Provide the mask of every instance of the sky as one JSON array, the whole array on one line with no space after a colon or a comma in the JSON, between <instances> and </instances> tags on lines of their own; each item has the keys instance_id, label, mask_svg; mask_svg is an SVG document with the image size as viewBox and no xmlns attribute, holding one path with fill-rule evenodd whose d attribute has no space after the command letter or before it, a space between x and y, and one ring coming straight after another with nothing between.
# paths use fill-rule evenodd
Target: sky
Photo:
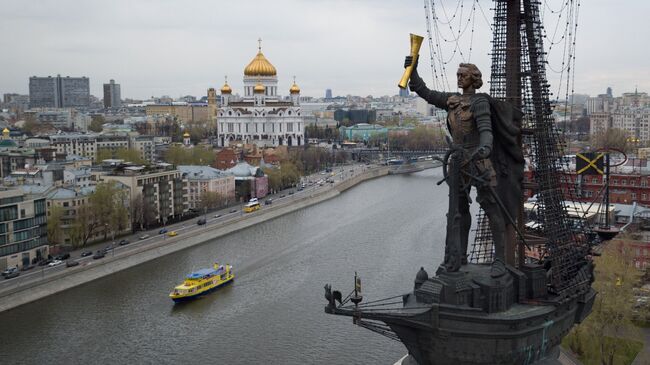
<instances>
[{"instance_id":1,"label":"sky","mask_svg":"<svg viewBox=\"0 0 650 365\"><path fill-rule=\"evenodd\" d=\"M146 99L151 96L205 95L208 87L221 88L226 75L235 93L242 93L243 70L257 53L258 38L262 38L262 51L278 71L278 91L286 95L295 75L304 96L322 97L328 87L337 95L394 95L403 70L403 59L409 52L409 32L426 36L424 2L419 0L196 0L192 1L170 0L0 0L0 94L12 92L27 94L29 76L88 76L92 94L102 98L102 84L114 78L121 86L122 98ZM647 17L650 12L650 3L646 0L581 0L576 44L575 92L593 95L604 93L609 85L616 95L635 90L650 92L649 46L650 28ZM489 55L491 34L485 17L476 15L470 56L468 31L459 42L464 57L477 65L489 80ZM459 1L468 10L476 0L436 0L438 14L451 14ZM553 28L559 17L547 9L560 9L563 0L544 0L546 29ZM421 49L420 73L427 82L432 80L427 42ZM458 53L448 62L447 73L450 81L454 78L456 64L462 61ZM549 56L550 67L562 68L558 57L562 48L558 45ZM452 57L455 43L441 42L444 57ZM492 0L477 0L491 21ZM564 83L551 71L548 76L554 92Z\"/></svg>"}]
</instances>

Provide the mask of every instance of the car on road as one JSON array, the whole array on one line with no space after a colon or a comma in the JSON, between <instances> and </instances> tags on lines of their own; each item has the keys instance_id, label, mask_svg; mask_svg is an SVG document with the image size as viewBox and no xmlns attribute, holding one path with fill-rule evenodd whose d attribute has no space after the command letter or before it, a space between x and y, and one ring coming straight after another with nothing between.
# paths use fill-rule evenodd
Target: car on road
<instances>
[{"instance_id":1,"label":"car on road","mask_svg":"<svg viewBox=\"0 0 650 365\"><path fill-rule=\"evenodd\" d=\"M294 193L294 191L289 191L288 193L289 195L293 195Z\"/></svg>"},{"instance_id":2,"label":"car on road","mask_svg":"<svg viewBox=\"0 0 650 365\"><path fill-rule=\"evenodd\" d=\"M164 234L168 232L169 231L165 228L163 228L159 230L159 234Z\"/></svg>"},{"instance_id":3,"label":"car on road","mask_svg":"<svg viewBox=\"0 0 650 365\"><path fill-rule=\"evenodd\" d=\"M228 212L231 213L236 213L237 211L237 209L232 209Z\"/></svg>"},{"instance_id":4,"label":"car on road","mask_svg":"<svg viewBox=\"0 0 650 365\"><path fill-rule=\"evenodd\" d=\"M197 225L205 225L207 222L205 218L201 218L197 221Z\"/></svg>"},{"instance_id":5,"label":"car on road","mask_svg":"<svg viewBox=\"0 0 650 365\"><path fill-rule=\"evenodd\" d=\"M285 194L281 194L280 197L281 198L283 198L287 196Z\"/></svg>"},{"instance_id":6,"label":"car on road","mask_svg":"<svg viewBox=\"0 0 650 365\"><path fill-rule=\"evenodd\" d=\"M47 259L40 261L38 264L38 266L45 266L49 264L54 260L51 259Z\"/></svg>"},{"instance_id":7,"label":"car on road","mask_svg":"<svg viewBox=\"0 0 650 365\"><path fill-rule=\"evenodd\" d=\"M120 241L119 244L121 246L127 245L131 242L129 241L130 240L124 239Z\"/></svg>"},{"instance_id":8,"label":"car on road","mask_svg":"<svg viewBox=\"0 0 650 365\"><path fill-rule=\"evenodd\" d=\"M53 260L52 262L48 264L48 267L53 267L63 264L63 261L59 260Z\"/></svg>"},{"instance_id":9,"label":"car on road","mask_svg":"<svg viewBox=\"0 0 650 365\"><path fill-rule=\"evenodd\" d=\"M175 231L171 231L166 234L171 237L177 236L177 232Z\"/></svg>"},{"instance_id":10,"label":"car on road","mask_svg":"<svg viewBox=\"0 0 650 365\"><path fill-rule=\"evenodd\" d=\"M146 239L150 237L148 234L143 234L145 235L142 235L138 238L141 240L142 240Z\"/></svg>"},{"instance_id":11,"label":"car on road","mask_svg":"<svg viewBox=\"0 0 650 365\"><path fill-rule=\"evenodd\" d=\"M78 266L80 262L72 260L68 260L67 262L66 260L66 267L71 267Z\"/></svg>"},{"instance_id":12,"label":"car on road","mask_svg":"<svg viewBox=\"0 0 650 365\"><path fill-rule=\"evenodd\" d=\"M9 279L14 278L20 275L20 272L16 269L17 270L13 271L12 272L5 275L3 274L4 279Z\"/></svg>"},{"instance_id":13,"label":"car on road","mask_svg":"<svg viewBox=\"0 0 650 365\"><path fill-rule=\"evenodd\" d=\"M5 270L1 273L2 276L6 276L15 272L18 272L18 268L16 267L12 267Z\"/></svg>"},{"instance_id":14,"label":"car on road","mask_svg":"<svg viewBox=\"0 0 650 365\"><path fill-rule=\"evenodd\" d=\"M58 260L63 261L70 258L70 254L69 253L65 253L63 254L62 254L55 256L55 260Z\"/></svg>"},{"instance_id":15,"label":"car on road","mask_svg":"<svg viewBox=\"0 0 650 365\"><path fill-rule=\"evenodd\" d=\"M83 251L80 255L81 257L85 257L90 256L92 255L92 251Z\"/></svg>"},{"instance_id":16,"label":"car on road","mask_svg":"<svg viewBox=\"0 0 650 365\"><path fill-rule=\"evenodd\" d=\"M214 215L214 218L219 218L223 215L221 214L218 214Z\"/></svg>"},{"instance_id":17,"label":"car on road","mask_svg":"<svg viewBox=\"0 0 650 365\"><path fill-rule=\"evenodd\" d=\"M266 199L265 201L265 205L271 205L273 201L273 200L269 198L270 199Z\"/></svg>"},{"instance_id":18,"label":"car on road","mask_svg":"<svg viewBox=\"0 0 650 365\"><path fill-rule=\"evenodd\" d=\"M93 255L93 259L100 259L104 257L105 257L105 251L103 250L97 250L97 252Z\"/></svg>"}]
</instances>

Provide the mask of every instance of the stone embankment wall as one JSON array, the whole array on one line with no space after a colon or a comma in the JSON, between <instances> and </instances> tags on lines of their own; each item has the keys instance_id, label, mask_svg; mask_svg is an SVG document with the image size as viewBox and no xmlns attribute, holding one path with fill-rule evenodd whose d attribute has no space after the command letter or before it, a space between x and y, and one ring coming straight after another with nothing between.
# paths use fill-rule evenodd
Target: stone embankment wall
<instances>
[{"instance_id":1,"label":"stone embankment wall","mask_svg":"<svg viewBox=\"0 0 650 365\"><path fill-rule=\"evenodd\" d=\"M153 244L143 245L113 257L109 254L100 261L88 260L79 266L65 269L44 279L25 284L3 291L0 295L0 312L14 308L19 306L74 287L98 279L143 263L211 240L281 216L335 197L344 191L366 180L388 175L388 166L370 169L337 184L330 188L304 196L295 198L285 203L268 206L257 212L239 217L217 225L209 225L197 230L193 230L190 236L181 235Z\"/></svg>"}]
</instances>

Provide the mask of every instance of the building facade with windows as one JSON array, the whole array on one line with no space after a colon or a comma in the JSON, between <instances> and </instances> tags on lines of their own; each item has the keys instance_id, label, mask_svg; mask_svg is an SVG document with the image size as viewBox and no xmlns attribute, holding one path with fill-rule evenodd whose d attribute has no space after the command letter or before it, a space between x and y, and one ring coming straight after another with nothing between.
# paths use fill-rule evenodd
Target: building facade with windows
<instances>
[{"instance_id":1,"label":"building facade with windows","mask_svg":"<svg viewBox=\"0 0 650 365\"><path fill-rule=\"evenodd\" d=\"M29 195L17 189L0 188L0 270L13 267L23 268L47 257L49 253L47 234L46 197Z\"/></svg>"},{"instance_id":2,"label":"building facade with windows","mask_svg":"<svg viewBox=\"0 0 650 365\"><path fill-rule=\"evenodd\" d=\"M89 79L86 77L62 77L58 75L55 77L30 77L29 82L29 86L30 108L38 107L51 108L69 108L88 107L90 104Z\"/></svg>"},{"instance_id":3,"label":"building facade with windows","mask_svg":"<svg viewBox=\"0 0 650 365\"><path fill-rule=\"evenodd\" d=\"M104 98L103 100L105 108L117 108L121 107L121 95L120 84L116 84L112 78L108 84L103 84L103 94Z\"/></svg>"},{"instance_id":4,"label":"building facade with windows","mask_svg":"<svg viewBox=\"0 0 650 365\"><path fill-rule=\"evenodd\" d=\"M164 224L168 222L180 220L189 210L187 180L183 178L182 173L172 165L163 163L150 166L141 166L126 164L112 160L110 165L105 166L100 170L92 172L98 182L115 181L123 183L130 191L131 202L141 201L148 225L156 222Z\"/></svg>"},{"instance_id":5,"label":"building facade with windows","mask_svg":"<svg viewBox=\"0 0 650 365\"><path fill-rule=\"evenodd\" d=\"M178 168L181 172L188 183L188 188L189 208L193 210L199 210L202 208L201 203L203 194L209 192L218 194L224 205L235 201L235 176L211 167L207 166L179 165Z\"/></svg>"}]
</instances>

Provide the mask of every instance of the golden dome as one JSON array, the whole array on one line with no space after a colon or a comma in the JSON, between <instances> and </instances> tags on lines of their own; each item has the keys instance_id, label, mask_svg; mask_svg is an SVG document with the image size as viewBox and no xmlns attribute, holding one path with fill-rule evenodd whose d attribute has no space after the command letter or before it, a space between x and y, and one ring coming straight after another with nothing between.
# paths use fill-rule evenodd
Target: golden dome
<instances>
[{"instance_id":1,"label":"golden dome","mask_svg":"<svg viewBox=\"0 0 650 365\"><path fill-rule=\"evenodd\" d=\"M230 94L232 93L232 89L230 87L227 83L227 82L222 86L221 91L221 93L224 94Z\"/></svg>"},{"instance_id":2,"label":"golden dome","mask_svg":"<svg viewBox=\"0 0 650 365\"><path fill-rule=\"evenodd\" d=\"M258 82L253 89L254 93L263 93L265 92L265 88L258 80Z\"/></svg>"},{"instance_id":3,"label":"golden dome","mask_svg":"<svg viewBox=\"0 0 650 365\"><path fill-rule=\"evenodd\" d=\"M9 134L10 132L10 130L8 128L4 128L2 132L4 134Z\"/></svg>"},{"instance_id":4,"label":"golden dome","mask_svg":"<svg viewBox=\"0 0 650 365\"><path fill-rule=\"evenodd\" d=\"M183 135L184 138L189 138L190 136L191 135L187 132L186 131Z\"/></svg>"},{"instance_id":5,"label":"golden dome","mask_svg":"<svg viewBox=\"0 0 650 365\"><path fill-rule=\"evenodd\" d=\"M290 91L290 94L295 94L300 93L300 89L298 85L294 82L289 91Z\"/></svg>"},{"instance_id":6,"label":"golden dome","mask_svg":"<svg viewBox=\"0 0 650 365\"><path fill-rule=\"evenodd\" d=\"M261 51L259 51L255 58L245 67L244 74L247 76L276 76L276 70L274 66L268 61Z\"/></svg>"}]
</instances>

